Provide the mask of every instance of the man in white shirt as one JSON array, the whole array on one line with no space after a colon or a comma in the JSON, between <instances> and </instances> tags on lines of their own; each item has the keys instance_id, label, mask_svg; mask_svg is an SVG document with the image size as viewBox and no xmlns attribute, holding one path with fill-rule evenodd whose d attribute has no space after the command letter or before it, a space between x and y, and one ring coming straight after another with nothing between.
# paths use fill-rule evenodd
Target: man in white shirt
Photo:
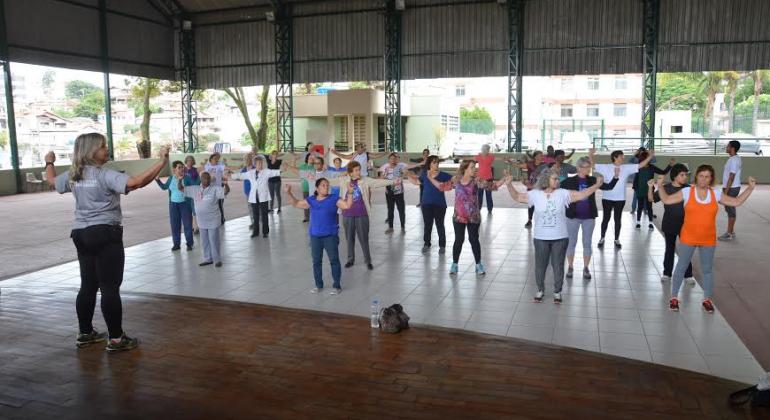
<instances>
[{"instance_id":1,"label":"man in white shirt","mask_svg":"<svg viewBox=\"0 0 770 420\"><path fill-rule=\"evenodd\" d=\"M335 150L330 148L330 152L336 156L345 159L356 161L361 165L361 177L367 177L370 166L370 159L378 159L389 154L387 150L383 152L373 153L367 152L365 145L361 143L357 143L355 146L355 152L351 154L346 154L340 153Z\"/></svg>"},{"instance_id":2,"label":"man in white shirt","mask_svg":"<svg viewBox=\"0 0 770 420\"><path fill-rule=\"evenodd\" d=\"M741 158L737 154L741 146L740 142L736 140L731 140L726 147L726 151L730 157L728 158L723 171L723 194L733 197L739 196L741 185L741 173L742 163ZM717 238L723 241L729 241L735 238L734 228L736 220L736 211L735 207L729 206L724 206L728 217L727 232Z\"/></svg>"}]
</instances>

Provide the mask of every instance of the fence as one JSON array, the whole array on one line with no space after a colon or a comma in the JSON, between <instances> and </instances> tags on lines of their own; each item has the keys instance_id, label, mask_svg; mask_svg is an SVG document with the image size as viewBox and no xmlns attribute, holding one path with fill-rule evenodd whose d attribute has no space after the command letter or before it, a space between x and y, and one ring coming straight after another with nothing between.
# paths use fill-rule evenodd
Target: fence
<instances>
[{"instance_id":1,"label":"fence","mask_svg":"<svg viewBox=\"0 0 770 420\"><path fill-rule=\"evenodd\" d=\"M705 137L695 135L691 137L664 138L658 137L652 139L653 144L638 137L593 137L593 147L598 151L622 150L626 152L633 152L641 146L654 148L657 152L684 154L716 155L724 153L728 142L732 140L737 140L741 143L740 154L749 154L762 156L770 154L770 139L753 137Z\"/></svg>"}]
</instances>

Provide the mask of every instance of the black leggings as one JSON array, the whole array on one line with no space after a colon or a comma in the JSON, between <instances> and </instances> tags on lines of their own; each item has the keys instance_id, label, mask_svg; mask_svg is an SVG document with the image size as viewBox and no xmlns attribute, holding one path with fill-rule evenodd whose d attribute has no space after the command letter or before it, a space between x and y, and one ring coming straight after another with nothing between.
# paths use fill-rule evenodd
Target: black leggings
<instances>
[{"instance_id":1,"label":"black leggings","mask_svg":"<svg viewBox=\"0 0 770 420\"><path fill-rule=\"evenodd\" d=\"M432 229L434 222L435 224L439 239L439 247L443 249L446 245L446 237L445 233L444 220L446 212L446 207L429 204L422 204L421 207L424 223L424 244L427 248L431 246Z\"/></svg>"},{"instance_id":2,"label":"black leggings","mask_svg":"<svg viewBox=\"0 0 770 420\"><path fill-rule=\"evenodd\" d=\"M528 206L528 222L531 222L533 218L534 212L534 206L530 206L529 208Z\"/></svg>"},{"instance_id":3,"label":"black leggings","mask_svg":"<svg viewBox=\"0 0 770 420\"><path fill-rule=\"evenodd\" d=\"M282 205L281 189L282 181L280 177L274 177L268 179L268 185L270 196L270 202L269 209L272 210L275 208L280 209ZM277 200L277 206L275 205Z\"/></svg>"},{"instance_id":4,"label":"black leggings","mask_svg":"<svg viewBox=\"0 0 770 420\"><path fill-rule=\"evenodd\" d=\"M107 326L110 338L119 338L123 335L122 324L122 304L119 290L122 283L125 258L122 236L123 230L122 226L106 225L96 225L85 228L72 230L71 237L76 247L80 267L81 285L76 301L76 308L80 333L88 334L94 330L92 322L95 308L97 291L101 289L101 310Z\"/></svg>"},{"instance_id":5,"label":"black leggings","mask_svg":"<svg viewBox=\"0 0 770 420\"><path fill-rule=\"evenodd\" d=\"M638 223L641 219L642 211L646 211L650 224L653 220L653 215L652 202L647 200L647 196L646 195L642 197L637 197L638 206L637 206L636 219Z\"/></svg>"},{"instance_id":6,"label":"black leggings","mask_svg":"<svg viewBox=\"0 0 770 420\"><path fill-rule=\"evenodd\" d=\"M386 191L386 199L388 215L387 217L388 221L389 228L393 228L394 220L394 206L398 211L402 230L405 228L405 202L403 193L399 194L395 194L390 191Z\"/></svg>"},{"instance_id":7,"label":"black leggings","mask_svg":"<svg viewBox=\"0 0 770 420\"><path fill-rule=\"evenodd\" d=\"M453 262L457 264L459 259L465 239L465 231L467 227L469 240L476 264L479 264L481 260L481 252L479 238L479 228L480 224L476 223L467 223L469 224L453 222L455 237L453 248Z\"/></svg>"},{"instance_id":8,"label":"black leggings","mask_svg":"<svg viewBox=\"0 0 770 420\"><path fill-rule=\"evenodd\" d=\"M269 233L268 216L268 202L261 202L259 203L250 203L252 215L254 220L253 225L253 235L259 235L260 231L260 223L262 226L262 231L265 235Z\"/></svg>"},{"instance_id":9,"label":"black leggings","mask_svg":"<svg viewBox=\"0 0 770 420\"><path fill-rule=\"evenodd\" d=\"M224 204L224 199L219 199L218 202L218 206L220 211L221 223L223 224L225 223L225 219L223 206Z\"/></svg>"},{"instance_id":10,"label":"black leggings","mask_svg":"<svg viewBox=\"0 0 770 420\"><path fill-rule=\"evenodd\" d=\"M603 213L603 218L601 228L601 238L604 238L607 230L612 212L614 211L615 240L619 239L621 224L622 211L626 201L620 201L606 200L602 199Z\"/></svg>"}]
</instances>

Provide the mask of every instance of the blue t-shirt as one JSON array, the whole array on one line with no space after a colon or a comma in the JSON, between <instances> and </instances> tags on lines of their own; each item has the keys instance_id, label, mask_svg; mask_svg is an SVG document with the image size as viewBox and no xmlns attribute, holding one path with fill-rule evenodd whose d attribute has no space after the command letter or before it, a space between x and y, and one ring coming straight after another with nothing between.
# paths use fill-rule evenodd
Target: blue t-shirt
<instances>
[{"instance_id":1,"label":"blue t-shirt","mask_svg":"<svg viewBox=\"0 0 770 420\"><path fill-rule=\"evenodd\" d=\"M436 188L427 177L427 171L423 171L420 175L420 180L423 187L423 193L421 199L421 205L434 205L442 207L447 207L444 193ZM451 180L453 178L450 174L440 171L435 179L439 182L446 182Z\"/></svg>"},{"instance_id":2,"label":"blue t-shirt","mask_svg":"<svg viewBox=\"0 0 770 420\"><path fill-rule=\"evenodd\" d=\"M337 203L340 197L335 194L330 194L324 199L319 201L315 195L309 196L306 200L310 207L310 218L309 235L315 237L323 237L338 234L337 209Z\"/></svg>"}]
</instances>

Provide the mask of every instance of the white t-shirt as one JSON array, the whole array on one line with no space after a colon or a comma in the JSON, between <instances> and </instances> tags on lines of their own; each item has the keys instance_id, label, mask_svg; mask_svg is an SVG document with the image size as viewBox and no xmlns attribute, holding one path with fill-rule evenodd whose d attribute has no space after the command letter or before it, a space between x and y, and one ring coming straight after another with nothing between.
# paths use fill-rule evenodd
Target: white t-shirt
<instances>
[{"instance_id":1,"label":"white t-shirt","mask_svg":"<svg viewBox=\"0 0 770 420\"><path fill-rule=\"evenodd\" d=\"M741 175L742 163L741 159L738 155L734 155L729 158L726 163L724 168L722 185L723 183L723 188L737 188L741 187ZM730 173L735 173L732 185L730 186L726 185L729 179Z\"/></svg>"},{"instance_id":2,"label":"white t-shirt","mask_svg":"<svg viewBox=\"0 0 770 420\"><path fill-rule=\"evenodd\" d=\"M686 187L681 190L683 197L683 205L686 206L692 191L692 187ZM711 194L708 194L705 200L701 200L696 193L695 198L697 203L704 204L709 204L711 201ZM721 201L722 191L718 189L711 189L715 194L717 202Z\"/></svg>"},{"instance_id":3,"label":"white t-shirt","mask_svg":"<svg viewBox=\"0 0 770 420\"><path fill-rule=\"evenodd\" d=\"M555 190L548 195L542 190L532 190L528 192L528 206L534 206L534 238L542 240L557 240L569 237L567 226L566 210L570 203L570 191L561 188Z\"/></svg>"},{"instance_id":4,"label":"white t-shirt","mask_svg":"<svg viewBox=\"0 0 770 420\"><path fill-rule=\"evenodd\" d=\"M604 191L602 197L604 200L617 201L626 201L626 184L623 182L618 182L612 190ZM614 172L615 168L615 164L596 164L595 167L596 171L602 174L605 180L612 180L615 176ZM624 180L638 172L639 168L639 164L622 164L620 167L620 173L618 177L620 180Z\"/></svg>"},{"instance_id":5,"label":"white t-shirt","mask_svg":"<svg viewBox=\"0 0 770 420\"><path fill-rule=\"evenodd\" d=\"M368 154L369 153L365 152L362 154L357 154L357 155L353 157L353 160L358 162L361 166L361 176L364 177L368 176Z\"/></svg>"},{"instance_id":6,"label":"white t-shirt","mask_svg":"<svg viewBox=\"0 0 770 420\"><path fill-rule=\"evenodd\" d=\"M193 198L195 206L197 221L200 228L205 229L213 229L221 226L221 217L218 205L219 199L225 199L224 188L219 186L211 186L204 188L199 185L194 186L186 186L184 192L186 197Z\"/></svg>"},{"instance_id":7,"label":"white t-shirt","mask_svg":"<svg viewBox=\"0 0 770 420\"><path fill-rule=\"evenodd\" d=\"M223 181L225 169L225 165L220 163L216 164L209 163L207 162L204 166L204 170L210 174L212 178L211 185L216 186L223 186Z\"/></svg>"}]
</instances>

